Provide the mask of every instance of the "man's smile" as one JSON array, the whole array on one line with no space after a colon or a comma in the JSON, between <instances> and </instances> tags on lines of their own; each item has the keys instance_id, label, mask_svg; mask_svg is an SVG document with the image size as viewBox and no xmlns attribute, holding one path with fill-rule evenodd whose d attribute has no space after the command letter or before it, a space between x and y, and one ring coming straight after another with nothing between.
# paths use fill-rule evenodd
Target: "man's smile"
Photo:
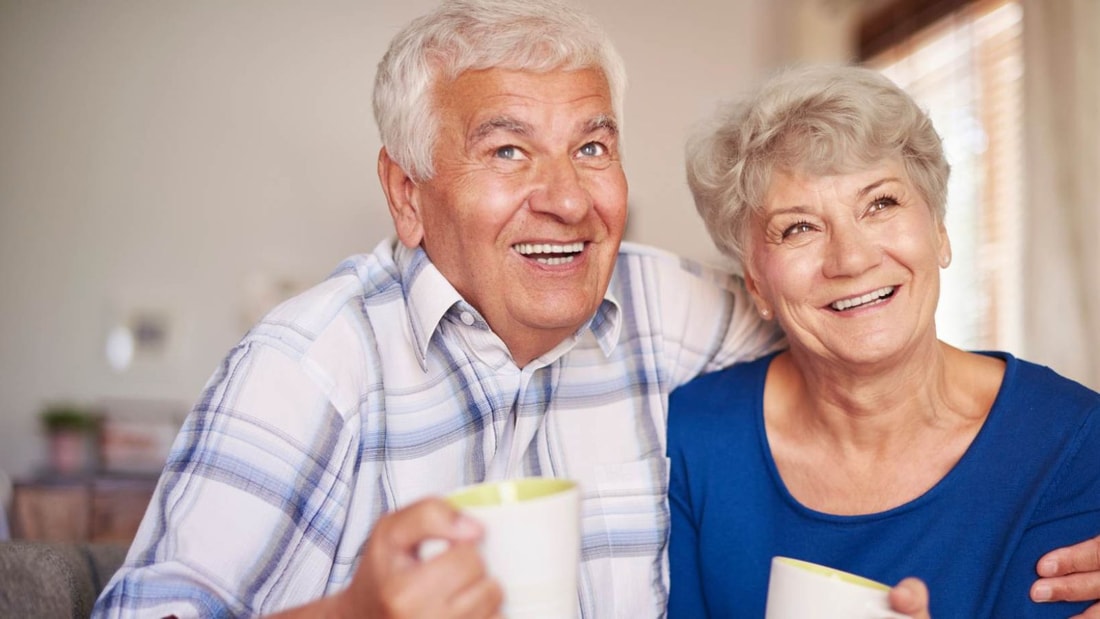
<instances>
[{"instance_id":1,"label":"man's smile","mask_svg":"<svg viewBox=\"0 0 1100 619\"><path fill-rule=\"evenodd\" d=\"M514 250L525 257L545 265L554 266L570 263L584 250L584 242L578 242L564 244L544 243L519 243L512 246Z\"/></svg>"}]
</instances>

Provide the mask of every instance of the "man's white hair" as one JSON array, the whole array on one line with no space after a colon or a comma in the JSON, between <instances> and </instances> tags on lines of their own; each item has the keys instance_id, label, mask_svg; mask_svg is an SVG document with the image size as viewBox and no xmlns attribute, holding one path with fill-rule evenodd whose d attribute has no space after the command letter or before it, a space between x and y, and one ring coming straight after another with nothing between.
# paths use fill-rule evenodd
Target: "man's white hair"
<instances>
[{"instance_id":1,"label":"man's white hair","mask_svg":"<svg viewBox=\"0 0 1100 619\"><path fill-rule=\"evenodd\" d=\"M414 20L396 35L378 67L373 96L373 108L382 143L391 158L413 179L419 181L430 179L434 173L432 153L438 130L432 94L433 86L444 80L453 80L465 71L495 68L540 72L594 68L600 70L608 83L616 122L622 125L622 104L627 80L622 60L602 28L588 15L555 0L449 0L432 12Z\"/></svg>"}]
</instances>

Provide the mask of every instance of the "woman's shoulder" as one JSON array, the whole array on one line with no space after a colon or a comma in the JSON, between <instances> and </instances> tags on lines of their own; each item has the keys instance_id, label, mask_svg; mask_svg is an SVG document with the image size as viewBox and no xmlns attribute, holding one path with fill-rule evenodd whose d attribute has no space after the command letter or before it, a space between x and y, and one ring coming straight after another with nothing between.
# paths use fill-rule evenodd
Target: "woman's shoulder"
<instances>
[{"instance_id":1,"label":"woman's shoulder","mask_svg":"<svg viewBox=\"0 0 1100 619\"><path fill-rule=\"evenodd\" d=\"M736 363L728 367L712 372L702 374L674 390L672 396L677 403L720 400L758 395L762 392L764 382L770 363L779 352L777 351L763 356L754 360Z\"/></svg>"},{"instance_id":2,"label":"woman's shoulder","mask_svg":"<svg viewBox=\"0 0 1100 619\"><path fill-rule=\"evenodd\" d=\"M1015 402L1033 403L1047 408L1060 407L1068 407L1079 410L1090 410L1100 408L1100 393L1072 379L1062 375L1050 367L1015 357L1009 353L1001 351L982 352L982 354L1002 359L1005 364L1005 374L1001 391L1003 396L1009 396Z\"/></svg>"},{"instance_id":3,"label":"woman's shoulder","mask_svg":"<svg viewBox=\"0 0 1100 619\"><path fill-rule=\"evenodd\" d=\"M1043 458L1060 459L1069 450L1077 449L1083 440L1091 444L1090 451L1100 447L1100 394L1089 388L1058 373L1049 367L1023 360L1004 352L986 353L1005 360L1004 379L990 414L990 431L986 433L1004 440L1014 454L1023 460L1037 462Z\"/></svg>"},{"instance_id":4,"label":"woman's shoulder","mask_svg":"<svg viewBox=\"0 0 1100 619\"><path fill-rule=\"evenodd\" d=\"M775 354L770 354L755 360L736 364L718 371L702 375L673 391L670 396L668 416L668 433L670 446L682 442L690 442L697 449L704 443L718 443L725 449L731 448L729 441L747 440L756 434L752 431L758 424L762 409L763 390L768 367Z\"/></svg>"}]
</instances>

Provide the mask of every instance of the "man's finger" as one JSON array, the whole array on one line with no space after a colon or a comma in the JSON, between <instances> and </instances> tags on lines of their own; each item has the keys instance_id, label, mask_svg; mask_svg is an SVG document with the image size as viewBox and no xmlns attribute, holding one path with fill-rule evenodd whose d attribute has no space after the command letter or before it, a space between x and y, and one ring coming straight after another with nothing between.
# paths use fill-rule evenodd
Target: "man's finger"
<instances>
[{"instance_id":1,"label":"man's finger","mask_svg":"<svg viewBox=\"0 0 1100 619\"><path fill-rule=\"evenodd\" d=\"M448 609L455 617L464 618L478 618L487 617L500 612L503 599L503 590L497 581L486 576L472 583L464 588L451 598Z\"/></svg>"},{"instance_id":2,"label":"man's finger","mask_svg":"<svg viewBox=\"0 0 1100 619\"><path fill-rule=\"evenodd\" d=\"M487 617L498 610L502 597L498 586L490 579L475 544L463 541L454 543L450 548L430 560L416 564L396 575L391 584L393 588L386 597L402 608L417 608L420 615L434 617Z\"/></svg>"},{"instance_id":3,"label":"man's finger","mask_svg":"<svg viewBox=\"0 0 1100 619\"><path fill-rule=\"evenodd\" d=\"M1093 572L1078 573L1052 578L1041 578L1031 586L1031 599L1036 602L1061 601L1087 601L1100 599L1100 572L1092 571ZM1100 619L1099 613L1096 619Z\"/></svg>"},{"instance_id":4,"label":"man's finger","mask_svg":"<svg viewBox=\"0 0 1100 619\"><path fill-rule=\"evenodd\" d=\"M1040 576L1045 577L1063 576L1076 573L1100 571L1100 536L1093 538L1068 547L1057 549L1048 553L1041 558L1037 565L1037 571ZM1095 595L1088 599L1095 599L1100 598L1100 591Z\"/></svg>"},{"instance_id":5,"label":"man's finger","mask_svg":"<svg viewBox=\"0 0 1100 619\"><path fill-rule=\"evenodd\" d=\"M432 586L440 587L445 586L450 589L456 589L464 588L478 581L488 579L488 572L475 544L463 541L454 543L445 551L416 567L417 578L426 583L436 583Z\"/></svg>"},{"instance_id":6,"label":"man's finger","mask_svg":"<svg viewBox=\"0 0 1100 619\"><path fill-rule=\"evenodd\" d=\"M1070 619L1100 619L1100 602L1096 603L1088 608L1082 613L1069 618Z\"/></svg>"},{"instance_id":7,"label":"man's finger","mask_svg":"<svg viewBox=\"0 0 1100 619\"><path fill-rule=\"evenodd\" d=\"M421 543L430 539L444 539L452 542L478 540L482 534L482 528L477 522L457 511L444 500L437 498L428 498L417 502L404 509L386 515L378 521L371 536L385 543L390 550L405 554L414 554Z\"/></svg>"}]
</instances>

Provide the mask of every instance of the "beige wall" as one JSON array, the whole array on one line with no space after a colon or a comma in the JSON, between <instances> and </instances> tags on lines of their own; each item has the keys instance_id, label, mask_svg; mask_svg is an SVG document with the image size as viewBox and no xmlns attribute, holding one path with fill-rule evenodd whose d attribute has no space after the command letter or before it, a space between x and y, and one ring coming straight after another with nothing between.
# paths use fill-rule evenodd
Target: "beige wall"
<instances>
[{"instance_id":1,"label":"beige wall","mask_svg":"<svg viewBox=\"0 0 1100 619\"><path fill-rule=\"evenodd\" d=\"M395 28L433 3L426 1L170 0L0 1L0 468L19 476L41 464L36 412L48 400L117 397L170 398L189 405L228 348L238 340L255 305L263 306L274 280L313 281L323 276L345 255L368 250L391 230L373 170L378 144L369 109L374 66ZM689 127L765 71L807 50L792 45L786 2L767 0L591 0L585 4L607 25L626 59L631 78L626 111L626 165L631 185L632 237L708 260L716 256L696 219L682 176L682 143ZM136 312L153 312L169 321L167 346L119 374L108 367L103 353L108 328ZM822 47L837 53L827 30Z\"/></svg>"}]
</instances>

